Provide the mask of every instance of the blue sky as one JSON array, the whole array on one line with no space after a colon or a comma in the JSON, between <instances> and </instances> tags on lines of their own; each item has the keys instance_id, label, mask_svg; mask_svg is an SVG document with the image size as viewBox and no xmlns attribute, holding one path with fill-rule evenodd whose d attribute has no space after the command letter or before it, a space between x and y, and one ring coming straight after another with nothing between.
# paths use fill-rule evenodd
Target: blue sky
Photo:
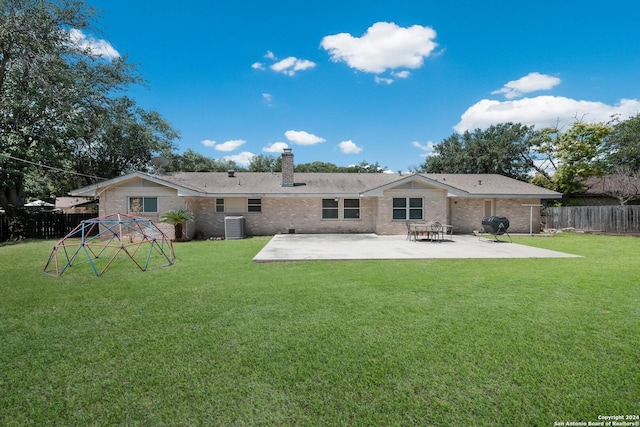
<instances>
[{"instance_id":1,"label":"blue sky","mask_svg":"<svg viewBox=\"0 0 640 427\"><path fill-rule=\"evenodd\" d=\"M640 3L634 1L550 1L524 2L502 1L339 1L308 2L279 0L263 1L237 1L87 0L102 11L94 32L77 35L84 42L93 44L107 56L129 55L149 84L129 91L142 107L160 112L181 134L179 153L189 148L211 157L245 164L253 154L278 155L286 145L293 149L296 163L323 161L345 166L363 161L379 163L395 173L420 165L435 145L453 133L509 121L537 125L569 125L576 116L586 121L607 121L613 113L625 119L640 113Z\"/></svg>"}]
</instances>

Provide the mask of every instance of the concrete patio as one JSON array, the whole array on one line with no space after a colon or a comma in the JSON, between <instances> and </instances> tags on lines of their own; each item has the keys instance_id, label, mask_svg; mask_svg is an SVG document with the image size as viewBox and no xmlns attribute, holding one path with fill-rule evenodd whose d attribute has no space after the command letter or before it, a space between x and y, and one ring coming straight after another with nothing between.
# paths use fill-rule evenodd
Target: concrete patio
<instances>
[{"instance_id":1,"label":"concrete patio","mask_svg":"<svg viewBox=\"0 0 640 427\"><path fill-rule=\"evenodd\" d=\"M307 260L349 260L372 259L453 259L528 258L565 258L579 256L514 243L496 242L471 235L455 235L452 240L445 240L440 242L420 241L408 241L405 236L382 236L374 234L280 234L274 236L260 252L253 258L254 262L300 261Z\"/></svg>"}]
</instances>

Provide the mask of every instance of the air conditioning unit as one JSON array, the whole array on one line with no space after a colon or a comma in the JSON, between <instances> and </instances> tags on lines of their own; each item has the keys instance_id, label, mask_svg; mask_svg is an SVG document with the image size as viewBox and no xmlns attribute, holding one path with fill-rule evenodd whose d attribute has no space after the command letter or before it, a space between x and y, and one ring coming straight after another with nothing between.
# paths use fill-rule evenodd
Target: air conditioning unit
<instances>
[{"instance_id":1,"label":"air conditioning unit","mask_svg":"<svg viewBox=\"0 0 640 427\"><path fill-rule=\"evenodd\" d=\"M225 239L242 239L246 237L245 235L244 218L243 216L229 216L225 218Z\"/></svg>"}]
</instances>

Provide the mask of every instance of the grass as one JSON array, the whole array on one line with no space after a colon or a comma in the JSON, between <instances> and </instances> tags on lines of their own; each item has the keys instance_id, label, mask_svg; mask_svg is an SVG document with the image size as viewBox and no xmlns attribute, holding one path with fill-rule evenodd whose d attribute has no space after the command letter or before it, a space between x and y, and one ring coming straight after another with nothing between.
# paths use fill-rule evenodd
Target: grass
<instances>
[{"instance_id":1,"label":"grass","mask_svg":"<svg viewBox=\"0 0 640 427\"><path fill-rule=\"evenodd\" d=\"M550 426L557 422L598 420L597 416L640 413L640 270L637 265L640 238L564 234L549 238L517 237L513 241L578 254L584 258L551 259L313 262L254 264L251 259L269 239L255 238L239 241L188 242L176 245L177 264L169 268L141 272L131 265L115 264L101 277L95 277L89 265L74 267L58 278L41 274L54 242L30 242L0 247L0 424L6 426L86 425L201 426L287 425Z\"/></svg>"}]
</instances>

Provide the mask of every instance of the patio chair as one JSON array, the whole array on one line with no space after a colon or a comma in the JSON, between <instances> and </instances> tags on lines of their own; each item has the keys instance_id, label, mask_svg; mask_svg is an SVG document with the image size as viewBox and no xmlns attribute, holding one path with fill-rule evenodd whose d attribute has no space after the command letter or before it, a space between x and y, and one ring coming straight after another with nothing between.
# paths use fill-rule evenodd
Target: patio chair
<instances>
[{"instance_id":1,"label":"patio chair","mask_svg":"<svg viewBox=\"0 0 640 427\"><path fill-rule=\"evenodd\" d=\"M407 233L406 240L411 240L411 235L412 237L413 232L411 228L411 224L410 221L406 221Z\"/></svg>"},{"instance_id":2,"label":"patio chair","mask_svg":"<svg viewBox=\"0 0 640 427\"><path fill-rule=\"evenodd\" d=\"M431 225L431 240L432 242L436 241L440 241L444 240L444 228L440 222L433 222Z\"/></svg>"}]
</instances>

